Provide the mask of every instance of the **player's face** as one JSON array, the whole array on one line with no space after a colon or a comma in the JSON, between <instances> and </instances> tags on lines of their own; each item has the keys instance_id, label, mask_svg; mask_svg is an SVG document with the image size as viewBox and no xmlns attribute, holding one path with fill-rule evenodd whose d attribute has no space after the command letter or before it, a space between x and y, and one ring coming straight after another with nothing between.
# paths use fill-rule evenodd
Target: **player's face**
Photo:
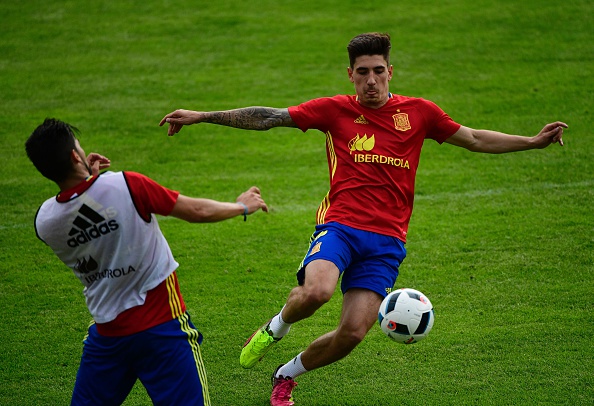
<instances>
[{"instance_id":1,"label":"player's face","mask_svg":"<svg viewBox=\"0 0 594 406\"><path fill-rule=\"evenodd\" d=\"M389 93L389 82L392 78L393 66L389 66L382 55L364 55L356 58L353 68L348 68L349 79L354 83L356 93L359 98L360 104L372 108L380 108L387 102Z\"/></svg>"}]
</instances>

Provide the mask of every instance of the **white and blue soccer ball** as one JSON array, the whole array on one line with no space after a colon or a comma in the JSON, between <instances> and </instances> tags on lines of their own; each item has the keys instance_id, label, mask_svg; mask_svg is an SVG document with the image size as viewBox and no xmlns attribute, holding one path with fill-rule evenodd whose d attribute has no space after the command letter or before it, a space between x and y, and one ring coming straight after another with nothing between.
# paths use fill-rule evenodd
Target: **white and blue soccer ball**
<instances>
[{"instance_id":1,"label":"white and blue soccer ball","mask_svg":"<svg viewBox=\"0 0 594 406\"><path fill-rule=\"evenodd\" d=\"M415 343L424 339L428 335L432 328L434 323L434 314L433 307L429 299L422 292L408 288L404 288L393 291L385 297L380 306L378 314L378 321L383 332L390 338L398 343L409 344Z\"/></svg>"}]
</instances>

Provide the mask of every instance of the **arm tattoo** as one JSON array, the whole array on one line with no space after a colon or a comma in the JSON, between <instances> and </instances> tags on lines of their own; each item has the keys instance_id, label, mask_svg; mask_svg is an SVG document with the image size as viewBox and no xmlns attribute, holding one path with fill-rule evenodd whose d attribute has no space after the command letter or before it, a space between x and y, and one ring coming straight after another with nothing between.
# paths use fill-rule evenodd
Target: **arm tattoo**
<instances>
[{"instance_id":1,"label":"arm tattoo","mask_svg":"<svg viewBox=\"0 0 594 406\"><path fill-rule=\"evenodd\" d=\"M231 110L214 112L208 113L205 121L211 123L243 129L256 130L267 130L274 127L296 127L288 112L288 109L283 109L257 106L259 107L250 107Z\"/></svg>"}]
</instances>

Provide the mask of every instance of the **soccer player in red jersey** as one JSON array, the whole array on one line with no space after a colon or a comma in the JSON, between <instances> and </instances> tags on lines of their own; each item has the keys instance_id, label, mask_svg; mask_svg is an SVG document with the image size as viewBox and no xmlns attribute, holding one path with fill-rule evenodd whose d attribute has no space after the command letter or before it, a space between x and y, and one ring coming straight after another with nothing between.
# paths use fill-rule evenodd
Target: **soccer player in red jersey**
<instances>
[{"instance_id":1,"label":"soccer player in red jersey","mask_svg":"<svg viewBox=\"0 0 594 406\"><path fill-rule=\"evenodd\" d=\"M559 121L547 124L533 137L511 135L495 131L473 129L454 122L443 110L428 100L391 94L388 87L394 71L389 58L391 46L389 34L367 33L354 37L347 46L349 57L348 78L354 85L356 95L343 95L315 99L287 108L251 107L212 112L177 110L165 116L159 125L169 124L168 135L175 135L185 124L210 123L245 129L266 130L275 127L296 127L302 130L315 129L325 132L330 187L317 212L317 225L308 251L297 272L298 286L292 289L282 310L251 336L242 349L240 365L250 369L288 332L291 325L314 314L322 305L330 300L342 274L341 288L344 296L341 317L337 328L313 341L306 349L273 373L272 406L287 406L293 404L291 395L296 383L293 379L304 373L330 364L348 355L364 338L376 321L379 305L396 281L399 266L406 254L404 246L413 205L415 176L424 139L429 139L465 148L471 151L496 154L546 147L557 142L563 146L562 134L567 125Z\"/></svg>"},{"instance_id":2,"label":"soccer player in red jersey","mask_svg":"<svg viewBox=\"0 0 594 406\"><path fill-rule=\"evenodd\" d=\"M210 405L206 374L200 351L202 335L193 325L180 292L176 271L177 264L153 214L173 216L189 222L217 222L241 215L246 216L260 209L268 210L256 186L241 194L234 203L187 197L160 185L146 176L132 172L98 172L110 166L110 160L94 152L86 156L75 135L76 129L68 124L54 119L47 119L31 135L25 144L27 155L42 175L57 183L60 193L44 202L35 216L35 232L74 273L84 286L85 299L93 321L84 340L83 351L71 401L72 405L117 405L122 404L138 378L143 383L154 405Z\"/></svg>"}]
</instances>

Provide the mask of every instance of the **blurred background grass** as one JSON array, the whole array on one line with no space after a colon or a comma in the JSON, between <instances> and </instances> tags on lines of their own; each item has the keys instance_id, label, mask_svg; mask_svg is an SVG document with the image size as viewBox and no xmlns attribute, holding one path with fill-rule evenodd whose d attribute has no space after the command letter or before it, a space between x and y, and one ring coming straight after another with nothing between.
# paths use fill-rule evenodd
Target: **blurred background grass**
<instances>
[{"instance_id":1,"label":"blurred background grass","mask_svg":"<svg viewBox=\"0 0 594 406\"><path fill-rule=\"evenodd\" d=\"M365 4L352 1L220 2L162 1L26 1L0 4L0 116L5 124L1 129L0 203L0 404L68 404L89 318L78 282L35 236L31 221L40 203L57 192L55 185L41 177L24 156L25 137L46 117L58 117L80 128L83 148L110 156L113 170L136 170L181 193L230 201L253 184L260 186L272 212L212 225L188 225L170 218L159 221L178 261L181 288L195 322L205 335L204 351L213 405L268 405L270 372L338 323L341 295L300 325L252 372L238 367L239 348L250 333L283 305L313 228L315 208L328 189L323 135L282 128L262 133L206 125L186 128L177 137L167 137L158 120L175 108L214 110L256 105L287 107L315 97L354 92L346 76L348 40L363 31L386 31L392 35L393 92L433 100L461 124L525 135L535 135L545 123L559 119L569 124L564 147L499 156L482 155L427 142L417 177L417 197L407 247L409 253L396 286L417 288L429 296L436 307L436 324L430 337L418 346L397 346L383 337L377 328L347 360L300 377L295 397L302 405L455 404L592 404L592 359L593 223L592 117L594 58L593 6L590 1L426 1ZM150 401L139 385L125 404L142 406Z\"/></svg>"}]
</instances>

